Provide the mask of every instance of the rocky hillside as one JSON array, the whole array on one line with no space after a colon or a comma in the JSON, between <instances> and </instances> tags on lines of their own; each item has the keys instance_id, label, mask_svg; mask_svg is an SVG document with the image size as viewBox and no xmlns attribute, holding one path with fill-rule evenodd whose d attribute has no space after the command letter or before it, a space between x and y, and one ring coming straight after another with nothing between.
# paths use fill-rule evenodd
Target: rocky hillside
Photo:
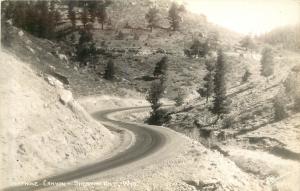
<instances>
[{"instance_id":1,"label":"rocky hillside","mask_svg":"<svg viewBox=\"0 0 300 191\"><path fill-rule=\"evenodd\" d=\"M1 187L15 183L34 179L63 171L98 159L111 150L119 139L99 123L93 120L77 102L72 98L72 93L64 88L62 83L52 76L33 70L31 65L24 62L8 51L2 50L1 55L0 76L1 101L0 113L1 133L0 137L1 157Z\"/></svg>"},{"instance_id":2,"label":"rocky hillside","mask_svg":"<svg viewBox=\"0 0 300 191\"><path fill-rule=\"evenodd\" d=\"M38 56L32 60L41 68L49 66L41 62L46 62L57 68L57 71L69 79L71 87L74 90L75 96L80 96L97 94L132 95L136 92L145 93L150 85L155 65L166 54L169 58L168 82L166 96L173 99L180 86L187 95L194 94L196 89L201 85L201 80L204 74L204 59L187 58L184 54L184 49L189 48L195 38L203 40L218 38L219 45L227 51L233 50L237 46L241 36L228 30L224 29L206 21L205 16L193 14L187 11L181 14L182 19L179 30L174 32L167 29L170 27L167 19L167 13L168 9L171 4L170 0L157 1L157 6L160 12L160 20L159 24L160 28L155 28L151 33L147 26L145 15L150 7L154 5L154 1L143 1L131 0L125 1L115 0L108 8L108 16L112 24L111 26L105 26L105 30L101 30L95 21L93 33L96 45L100 52L95 68L83 67L79 67L79 63L74 59L75 51L74 47L68 37L60 43L55 43L34 37L24 32L22 36L18 35L19 31L10 26L7 30L11 31L11 46L14 47L12 51L16 52L24 59ZM116 70L116 80L110 82L103 79L103 74L107 63L110 58L113 58ZM62 6L61 10L63 18L67 18L67 6ZM59 54L67 55L69 63L58 59ZM117 36L120 32L123 34L121 39ZM238 59L239 53L236 53L235 59ZM244 73L244 67L242 69L239 73ZM57 55L54 50L59 50ZM80 20L76 23L80 26ZM241 79L234 79L235 82Z\"/></svg>"}]
</instances>

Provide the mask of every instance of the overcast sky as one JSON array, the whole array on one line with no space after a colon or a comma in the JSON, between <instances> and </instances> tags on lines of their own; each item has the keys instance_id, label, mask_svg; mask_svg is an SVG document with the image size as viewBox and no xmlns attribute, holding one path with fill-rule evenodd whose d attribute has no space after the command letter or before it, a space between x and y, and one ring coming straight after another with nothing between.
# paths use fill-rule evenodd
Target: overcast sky
<instances>
[{"instance_id":1,"label":"overcast sky","mask_svg":"<svg viewBox=\"0 0 300 191\"><path fill-rule=\"evenodd\" d=\"M287 25L292 25L300 22L300 0L185 0L187 8L191 11L195 13L202 13L206 15L209 21L210 21L228 28L235 31L246 34L260 34L271 30L276 27Z\"/></svg>"}]
</instances>

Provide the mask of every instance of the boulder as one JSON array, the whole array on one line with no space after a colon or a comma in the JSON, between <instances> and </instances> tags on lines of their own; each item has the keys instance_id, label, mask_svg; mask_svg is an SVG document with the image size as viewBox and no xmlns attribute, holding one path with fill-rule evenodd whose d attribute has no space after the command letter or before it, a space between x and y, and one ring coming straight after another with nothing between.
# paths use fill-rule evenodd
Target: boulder
<instances>
[{"instance_id":1,"label":"boulder","mask_svg":"<svg viewBox=\"0 0 300 191\"><path fill-rule=\"evenodd\" d=\"M69 103L73 100L73 97L71 91L63 89L62 88L59 92L59 99L61 103L65 105Z\"/></svg>"},{"instance_id":2,"label":"boulder","mask_svg":"<svg viewBox=\"0 0 300 191\"><path fill-rule=\"evenodd\" d=\"M21 29L18 33L18 34L21 38L24 34L24 33Z\"/></svg>"},{"instance_id":3,"label":"boulder","mask_svg":"<svg viewBox=\"0 0 300 191\"><path fill-rule=\"evenodd\" d=\"M45 78L46 81L52 86L60 88L63 88L63 83L58 80L54 77L50 75L46 75Z\"/></svg>"}]
</instances>

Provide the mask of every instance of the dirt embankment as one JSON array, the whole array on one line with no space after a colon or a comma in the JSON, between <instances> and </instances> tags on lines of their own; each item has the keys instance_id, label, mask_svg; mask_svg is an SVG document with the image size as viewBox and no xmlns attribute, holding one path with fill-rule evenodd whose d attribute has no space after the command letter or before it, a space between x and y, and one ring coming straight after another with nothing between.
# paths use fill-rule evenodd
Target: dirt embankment
<instances>
[{"instance_id":1,"label":"dirt embankment","mask_svg":"<svg viewBox=\"0 0 300 191\"><path fill-rule=\"evenodd\" d=\"M71 92L63 88L61 83L53 78L37 74L25 63L7 52L1 52L0 79L0 145L1 149L0 176L0 186L6 186L17 183L21 181L28 181L72 168L93 161L98 160L116 146L119 139L102 125L92 119L78 103L73 98Z\"/></svg>"}]
</instances>

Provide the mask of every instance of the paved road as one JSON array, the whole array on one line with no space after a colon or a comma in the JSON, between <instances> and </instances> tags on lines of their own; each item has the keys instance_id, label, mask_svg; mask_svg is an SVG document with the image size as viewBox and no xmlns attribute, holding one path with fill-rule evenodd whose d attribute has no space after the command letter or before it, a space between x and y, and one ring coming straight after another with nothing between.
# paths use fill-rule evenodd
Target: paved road
<instances>
[{"instance_id":1,"label":"paved road","mask_svg":"<svg viewBox=\"0 0 300 191\"><path fill-rule=\"evenodd\" d=\"M135 136L135 142L126 150L117 154L112 157L96 163L81 167L77 169L53 176L33 181L38 186L22 186L6 188L5 191L26 191L46 189L45 182L70 182L77 180L93 175L100 175L104 172L114 177L114 172L117 172L119 168L130 165L133 163L138 162L142 165L144 160L149 164L149 162L162 159L170 156L170 152L175 152L177 145L174 149L174 141L177 142L176 140L172 140L172 137L179 138L175 132L169 130L169 129L160 127L119 121L107 116L111 114L122 111L138 109L147 109L147 107L135 107L133 108L128 108L108 110L96 112L92 116L105 124L111 124L107 128L115 128L119 129L124 128L132 132Z\"/></svg>"}]
</instances>

